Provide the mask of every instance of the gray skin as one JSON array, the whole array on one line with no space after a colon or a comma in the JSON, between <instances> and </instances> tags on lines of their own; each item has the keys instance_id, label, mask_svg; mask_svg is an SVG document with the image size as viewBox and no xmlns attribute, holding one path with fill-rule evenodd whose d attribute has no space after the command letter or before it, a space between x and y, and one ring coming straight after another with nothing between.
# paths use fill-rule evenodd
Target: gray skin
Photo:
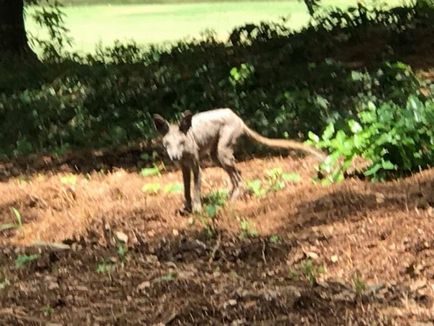
<instances>
[{"instance_id":1,"label":"gray skin","mask_svg":"<svg viewBox=\"0 0 434 326\"><path fill-rule=\"evenodd\" d=\"M194 115L188 110L183 113L179 124L172 124L158 114L153 115L154 124L157 130L162 136L162 143L170 159L181 166L183 178L185 203L180 213L201 212L201 183L200 160L204 155L211 154L212 159L227 172L231 181L230 199L235 199L240 195L241 173L235 166L234 149L237 141L243 134L256 141L271 147L282 148L294 148L313 154L322 161L325 157L323 153L307 145L295 141L283 139L270 139L262 136L246 126L242 119L230 109L225 108L201 112ZM193 198L191 196L191 171L193 175L193 181L194 185Z\"/></svg>"}]
</instances>

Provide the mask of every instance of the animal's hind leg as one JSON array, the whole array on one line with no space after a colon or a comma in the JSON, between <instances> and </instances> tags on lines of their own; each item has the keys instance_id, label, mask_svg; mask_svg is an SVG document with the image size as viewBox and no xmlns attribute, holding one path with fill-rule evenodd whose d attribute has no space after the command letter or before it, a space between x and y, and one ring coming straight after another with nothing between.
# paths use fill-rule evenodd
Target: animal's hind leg
<instances>
[{"instance_id":1,"label":"animal's hind leg","mask_svg":"<svg viewBox=\"0 0 434 326\"><path fill-rule=\"evenodd\" d=\"M237 199L241 194L241 190L242 180L240 171L234 166L229 170L226 170L229 175L231 179L232 187L230 194L230 199L233 200Z\"/></svg>"},{"instance_id":2,"label":"animal's hind leg","mask_svg":"<svg viewBox=\"0 0 434 326\"><path fill-rule=\"evenodd\" d=\"M240 185L242 180L240 171L236 168L235 163L235 158L233 154L233 149L238 138L240 134L238 130L225 129L221 134L217 147L217 157L218 161L223 169L228 173L231 183L230 197L232 201L237 198L240 194Z\"/></svg>"}]
</instances>

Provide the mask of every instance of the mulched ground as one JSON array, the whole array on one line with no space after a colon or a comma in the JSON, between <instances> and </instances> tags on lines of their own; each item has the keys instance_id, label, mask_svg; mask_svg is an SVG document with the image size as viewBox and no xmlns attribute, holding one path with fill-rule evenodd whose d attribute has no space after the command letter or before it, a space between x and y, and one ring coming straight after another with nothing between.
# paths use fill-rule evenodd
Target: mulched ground
<instances>
[{"instance_id":1,"label":"mulched ground","mask_svg":"<svg viewBox=\"0 0 434 326\"><path fill-rule=\"evenodd\" d=\"M327 188L312 183L314 159L286 158L252 159L239 164L245 180L264 179L266 170L279 167L288 172L296 172L302 177L300 182L288 184L285 189L257 198L253 196L227 205L220 212L215 222L199 217L181 217L174 214L182 201L182 194L148 194L141 190L146 183L172 184L181 180L179 171L168 172L159 177L143 177L132 168L114 170L107 173L77 173L75 183L66 172L38 173L24 177L5 177L0 186L0 225L16 223L15 208L21 216L23 226L0 231L0 325L7 325L67 325L205 325L433 325L434 318L434 169L427 170L400 181L376 184L352 179ZM211 167L204 170L204 193L227 186L228 178L220 169ZM22 260L35 254L35 260L19 265ZM119 244L126 240L127 251Z\"/></svg>"}]
</instances>

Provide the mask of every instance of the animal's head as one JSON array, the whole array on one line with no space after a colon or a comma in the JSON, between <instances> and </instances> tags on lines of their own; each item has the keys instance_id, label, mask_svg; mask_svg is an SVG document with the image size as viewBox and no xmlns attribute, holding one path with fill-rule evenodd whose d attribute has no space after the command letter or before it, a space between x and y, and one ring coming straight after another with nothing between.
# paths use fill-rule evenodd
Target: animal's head
<instances>
[{"instance_id":1,"label":"animal's head","mask_svg":"<svg viewBox=\"0 0 434 326\"><path fill-rule=\"evenodd\" d=\"M177 161L181 159L185 149L186 144L188 140L186 135L191 126L192 118L193 114L189 111L185 111L182 115L179 124L172 124L170 123L160 115L156 114L153 115L153 119L155 127L159 133L163 136L162 143L169 157L173 161Z\"/></svg>"}]
</instances>

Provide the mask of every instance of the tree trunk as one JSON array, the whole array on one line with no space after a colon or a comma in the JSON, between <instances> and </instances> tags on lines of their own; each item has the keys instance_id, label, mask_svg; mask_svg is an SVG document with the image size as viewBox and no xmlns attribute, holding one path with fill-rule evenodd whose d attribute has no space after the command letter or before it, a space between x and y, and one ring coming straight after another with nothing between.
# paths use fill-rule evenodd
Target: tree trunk
<instances>
[{"instance_id":1,"label":"tree trunk","mask_svg":"<svg viewBox=\"0 0 434 326\"><path fill-rule=\"evenodd\" d=\"M36 56L29 46L24 24L24 0L0 0L0 57L27 58L36 58Z\"/></svg>"}]
</instances>

